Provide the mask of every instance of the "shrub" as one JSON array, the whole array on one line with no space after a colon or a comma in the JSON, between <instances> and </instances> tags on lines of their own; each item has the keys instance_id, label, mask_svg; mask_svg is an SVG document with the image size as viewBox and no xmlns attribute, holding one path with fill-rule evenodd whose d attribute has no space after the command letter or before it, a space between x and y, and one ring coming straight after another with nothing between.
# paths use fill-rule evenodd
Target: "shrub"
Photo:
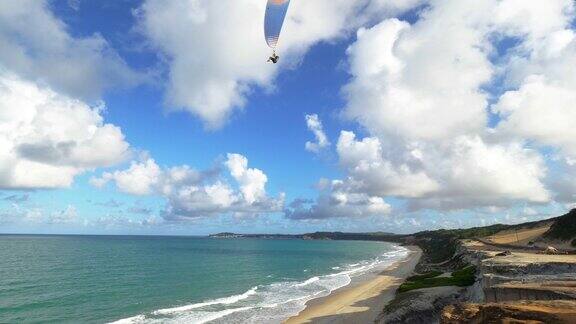
<instances>
[{"instance_id":1,"label":"shrub","mask_svg":"<svg viewBox=\"0 0 576 324\"><path fill-rule=\"evenodd\" d=\"M476 266L468 266L452 273L451 277L436 277L440 274L436 274L434 277L430 277L430 273L418 276L413 276L409 278L400 286L398 290L400 293L412 290L426 288L445 286L451 286L466 287L474 284L475 280Z\"/></svg>"}]
</instances>

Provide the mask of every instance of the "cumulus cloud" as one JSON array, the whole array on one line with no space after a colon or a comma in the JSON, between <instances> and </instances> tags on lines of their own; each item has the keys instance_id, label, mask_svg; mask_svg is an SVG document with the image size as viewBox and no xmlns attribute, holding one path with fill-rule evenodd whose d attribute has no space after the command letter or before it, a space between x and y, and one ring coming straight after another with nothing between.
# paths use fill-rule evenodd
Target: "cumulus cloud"
<instances>
[{"instance_id":1,"label":"cumulus cloud","mask_svg":"<svg viewBox=\"0 0 576 324\"><path fill-rule=\"evenodd\" d=\"M483 39L483 32L476 27L484 9L453 1L437 1L438 9L428 11L415 25L394 19L386 20L369 29L359 29L357 40L348 50L352 80L344 89L348 103L344 112L347 117L356 120L370 130L373 134L398 140L440 140L463 134L477 133L483 128L486 118L487 95L479 88L490 79L492 72L491 65L486 55L486 45Z\"/></svg>"},{"instance_id":2,"label":"cumulus cloud","mask_svg":"<svg viewBox=\"0 0 576 324\"><path fill-rule=\"evenodd\" d=\"M12 1L0 1L0 67L8 68L22 77L32 81L47 84L56 91L87 99L98 99L102 91L140 82L142 78L135 72L130 69L126 63L100 34L96 34L83 38L71 36L66 25L52 14L49 2L45 0L26 0Z\"/></svg>"},{"instance_id":3,"label":"cumulus cloud","mask_svg":"<svg viewBox=\"0 0 576 324\"><path fill-rule=\"evenodd\" d=\"M576 88L576 34L571 24L576 13L574 1L562 1L558 0L539 4L526 4L515 10L511 7L506 7L504 17L512 16L506 30L510 36L521 37L521 41L503 67L506 74L505 79L510 90L504 93L493 107L493 111L502 118L496 129L500 135L526 139L534 141L539 145L557 148L570 157L576 156L576 132L572 126L576 120L574 107ZM527 22L519 16L528 17Z\"/></svg>"},{"instance_id":4,"label":"cumulus cloud","mask_svg":"<svg viewBox=\"0 0 576 324\"><path fill-rule=\"evenodd\" d=\"M297 220L316 219L339 218L353 218L373 216L385 216L391 212L391 206L385 202L383 198L376 196L371 196L367 194L350 192L345 183L338 180L331 181L323 180L320 184L321 193L319 197L315 202L307 200L295 200L285 211L285 216L290 219Z\"/></svg>"},{"instance_id":5,"label":"cumulus cloud","mask_svg":"<svg viewBox=\"0 0 576 324\"><path fill-rule=\"evenodd\" d=\"M509 91L504 94L493 108L503 119L496 129L500 134L533 140L542 145L560 148L568 155L576 158L576 131L573 126L576 119L576 81L573 87L558 86L548 80L543 76L533 76L528 78L518 90ZM575 53L575 62L576 64L576 51Z\"/></svg>"},{"instance_id":6,"label":"cumulus cloud","mask_svg":"<svg viewBox=\"0 0 576 324\"><path fill-rule=\"evenodd\" d=\"M559 150L560 160L566 160L576 152L574 128L576 117L573 112L576 88L576 44L572 23L575 13L573 1L563 0L532 2L511 0L466 2L451 0L431 0L414 23L394 19L385 19L369 28L359 28L357 39L347 50L351 80L343 89L346 102L343 114L346 118L357 121L370 135L359 140L353 132L342 132L337 147L340 164L346 175L336 188L321 192L315 205L299 214L310 218L323 214L317 206L325 205L328 197L341 191L385 199L391 196L405 200L408 210L427 208L439 210L457 210L495 206L509 207L519 203L546 203L559 196L555 191L563 187L563 200L573 196L567 183L550 179L549 160L538 149L544 145ZM493 127L489 123L490 118L496 118Z\"/></svg>"},{"instance_id":7,"label":"cumulus cloud","mask_svg":"<svg viewBox=\"0 0 576 324\"><path fill-rule=\"evenodd\" d=\"M307 209L297 208L298 212L295 217L291 211L286 214L291 218L314 218L341 217L340 215L373 215L376 209L382 215L387 214L390 208L357 208L363 204L354 203L355 209L350 211L350 206L336 203L335 197L348 195L359 199L366 204L376 200L383 205L387 205L384 199L392 197L408 200L407 206L409 210L429 209L444 210L475 208L487 206L510 206L519 202L543 203L550 201L550 195L543 182L546 168L543 160L537 152L514 143L506 145L488 145L478 137L460 137L441 146L429 146L423 145L404 148L404 155L387 156L378 137L368 137L360 140L351 132L342 132L337 145L337 150L341 167L346 171L347 177L343 180L332 180L334 185L323 188L315 205Z\"/></svg>"},{"instance_id":8,"label":"cumulus cloud","mask_svg":"<svg viewBox=\"0 0 576 324\"><path fill-rule=\"evenodd\" d=\"M265 186L268 180L267 176L259 169L248 168L248 159L240 154L227 154L228 160L224 163L228 168L232 177L235 179L239 186L240 191L244 199L248 204L252 204L257 201L265 197L266 193L265 190Z\"/></svg>"},{"instance_id":9,"label":"cumulus cloud","mask_svg":"<svg viewBox=\"0 0 576 324\"><path fill-rule=\"evenodd\" d=\"M374 137L365 138L357 141L355 134L351 132L342 132L337 145L337 152L339 156L341 166L348 172L349 176L347 183L354 191L367 192L373 195L384 196L413 197L420 197L435 191L441 186L429 177L423 169L419 166L421 153L416 147L411 153L411 159L401 164L395 164L384 156L384 152L380 140Z\"/></svg>"},{"instance_id":10,"label":"cumulus cloud","mask_svg":"<svg viewBox=\"0 0 576 324\"><path fill-rule=\"evenodd\" d=\"M166 198L167 204L162 214L166 220L178 220L226 214L247 215L274 212L282 209L284 199L282 194L276 198L268 197L265 188L268 178L260 169L248 168L248 158L238 154L228 154L227 159L223 164L229 175L234 181L235 185L230 184L220 168L204 171L197 171L185 165L171 168L162 168L151 158L138 162L133 162L127 170L103 173L101 177L92 178L90 183L101 188L109 182L113 182L120 191L135 195L156 195Z\"/></svg>"},{"instance_id":11,"label":"cumulus cloud","mask_svg":"<svg viewBox=\"0 0 576 324\"><path fill-rule=\"evenodd\" d=\"M307 115L305 116L308 129L314 134L315 140L314 142L309 141L305 143L306 150L312 152L317 153L330 145L330 143L323 129L323 126L317 114L313 114L311 115Z\"/></svg>"},{"instance_id":12,"label":"cumulus cloud","mask_svg":"<svg viewBox=\"0 0 576 324\"><path fill-rule=\"evenodd\" d=\"M340 146L346 146L338 151L353 182L368 192L417 199L414 204L439 208L452 206L462 208L518 201L547 202L550 197L543 183L546 172L545 164L537 151L524 146L522 138L515 141L496 141L488 133L487 124L488 94L483 87L495 77L498 70L489 59L495 49L491 41L495 33L543 35L553 28L563 25L553 19L522 29L526 22L518 20L517 12L530 12L535 20L543 20L536 15L540 7L545 7L543 11L557 18L562 18L567 1L553 1L549 4L538 4L513 1L489 1L477 2L473 6L457 1L439 0L430 2L430 7L414 25L394 19L386 20L370 29L360 29L356 43L349 48L350 70L354 80L345 87L348 103L344 113L364 125L375 137L369 139L381 152L371 154L376 159L351 159L350 145L345 145L350 135L343 134ZM496 111L509 111L521 106L523 110L530 109L511 93L504 95ZM535 110L543 113L542 102L532 102Z\"/></svg>"},{"instance_id":13,"label":"cumulus cloud","mask_svg":"<svg viewBox=\"0 0 576 324\"><path fill-rule=\"evenodd\" d=\"M565 158L561 156L557 156L548 163L551 165L551 173L547 180L548 186L553 189L555 201L569 205L568 209L574 208L573 206L576 202L576 181L573 180L576 179L576 160L569 158Z\"/></svg>"},{"instance_id":14,"label":"cumulus cloud","mask_svg":"<svg viewBox=\"0 0 576 324\"><path fill-rule=\"evenodd\" d=\"M90 107L84 100L96 102L104 90L134 83L140 79L99 34L86 37L75 37L70 34L66 25L52 14L48 1L25 0L21 1L1 1L0 6L0 95L0 189L29 189L69 187L77 175L99 167L107 167L123 161L128 155L129 148L119 127L104 122L103 114L105 107L102 102Z\"/></svg>"},{"instance_id":15,"label":"cumulus cloud","mask_svg":"<svg viewBox=\"0 0 576 324\"><path fill-rule=\"evenodd\" d=\"M80 101L58 93L47 87L43 87L0 69L0 188L9 189L59 188L70 186L76 175L95 168L110 166L122 161L127 157L129 148L120 129L114 125L105 123L102 116L104 106L91 107Z\"/></svg>"},{"instance_id":16,"label":"cumulus cloud","mask_svg":"<svg viewBox=\"0 0 576 324\"><path fill-rule=\"evenodd\" d=\"M265 63L266 57L271 53L264 43L262 27L265 7L265 2L257 0L237 0L215 1L210 0L188 1L183 0L173 1L147 0L138 11L143 32L150 40L151 44L165 55L169 71L169 80L167 90L167 105L173 109L185 110L199 117L211 128L219 128L235 109L240 109L244 106L247 96L254 87L270 88L277 71L276 67ZM317 0L313 1L296 1L292 3L279 46L282 57L280 66L286 66L294 63L315 43L332 40L343 35L376 16L389 15L409 9L419 4L420 0L404 1L382 1Z\"/></svg>"},{"instance_id":17,"label":"cumulus cloud","mask_svg":"<svg viewBox=\"0 0 576 324\"><path fill-rule=\"evenodd\" d=\"M161 178L163 172L153 159L148 159L142 163L135 162L133 161L128 169L121 171L116 171L112 173L108 172L105 173L99 178L94 177L89 180L91 184L96 187L102 187L107 184L110 180L113 180L120 191L135 195L147 195L158 189Z\"/></svg>"}]
</instances>

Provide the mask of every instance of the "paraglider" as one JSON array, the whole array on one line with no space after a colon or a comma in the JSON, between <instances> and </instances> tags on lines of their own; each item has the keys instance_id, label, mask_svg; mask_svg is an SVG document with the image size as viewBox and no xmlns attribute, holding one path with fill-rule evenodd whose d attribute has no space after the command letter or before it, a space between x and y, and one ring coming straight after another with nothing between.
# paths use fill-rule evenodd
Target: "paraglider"
<instances>
[{"instance_id":1,"label":"paraglider","mask_svg":"<svg viewBox=\"0 0 576 324\"><path fill-rule=\"evenodd\" d=\"M268 62L277 63L280 57L276 53L276 47L278 43L284 20L291 0L268 0L265 17L264 26L265 37L267 44L273 51L272 55L269 57Z\"/></svg>"}]
</instances>

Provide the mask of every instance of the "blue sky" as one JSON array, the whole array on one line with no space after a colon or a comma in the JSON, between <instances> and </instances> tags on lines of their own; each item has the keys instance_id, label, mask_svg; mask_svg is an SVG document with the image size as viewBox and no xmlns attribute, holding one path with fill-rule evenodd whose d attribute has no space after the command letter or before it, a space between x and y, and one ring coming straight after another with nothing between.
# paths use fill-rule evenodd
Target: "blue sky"
<instances>
[{"instance_id":1,"label":"blue sky","mask_svg":"<svg viewBox=\"0 0 576 324\"><path fill-rule=\"evenodd\" d=\"M114 1L31 1L27 10L8 1L0 9L6 23L0 24L0 68L1 85L0 109L28 111L39 116L53 112L54 121L78 111L80 130L60 131L58 126L41 124L42 117L23 121L11 116L0 121L18 128L18 135L0 134L11 149L0 155L0 231L25 233L204 234L223 231L296 233L320 230L410 232L432 228L457 227L532 220L563 213L574 204L576 189L571 180L576 174L576 142L566 121L576 122L572 97L576 95L576 81L569 70L557 69L576 61L573 2L560 0L538 5L513 5L513 1L477 3L467 9L450 0L375 2L320 1L314 4L292 3L281 39L281 63L273 66L265 62L269 53L260 30L266 1L244 0L235 2L130 0ZM93 130L108 135L102 147ZM218 14L224 7L229 11L229 20ZM319 121L315 126L307 122L307 116ZM38 22L30 25L19 23L28 19ZM306 149L306 142L311 142L316 149ZM31 103L31 92L39 99ZM79 117L92 111L91 118Z\"/></svg>"}]
</instances>

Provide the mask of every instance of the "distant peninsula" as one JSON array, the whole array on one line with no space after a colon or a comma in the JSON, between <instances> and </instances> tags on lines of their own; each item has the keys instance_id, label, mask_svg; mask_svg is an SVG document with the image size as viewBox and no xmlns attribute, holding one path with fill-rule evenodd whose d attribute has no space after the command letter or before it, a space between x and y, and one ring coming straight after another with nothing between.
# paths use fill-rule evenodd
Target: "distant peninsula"
<instances>
[{"instance_id":1,"label":"distant peninsula","mask_svg":"<svg viewBox=\"0 0 576 324\"><path fill-rule=\"evenodd\" d=\"M402 243L406 235L402 235L382 232L362 233L327 232L320 232L301 234L242 234L226 232L208 235L210 238L227 239L243 238L262 239L293 239L316 240L357 240L380 241L385 241Z\"/></svg>"}]
</instances>

